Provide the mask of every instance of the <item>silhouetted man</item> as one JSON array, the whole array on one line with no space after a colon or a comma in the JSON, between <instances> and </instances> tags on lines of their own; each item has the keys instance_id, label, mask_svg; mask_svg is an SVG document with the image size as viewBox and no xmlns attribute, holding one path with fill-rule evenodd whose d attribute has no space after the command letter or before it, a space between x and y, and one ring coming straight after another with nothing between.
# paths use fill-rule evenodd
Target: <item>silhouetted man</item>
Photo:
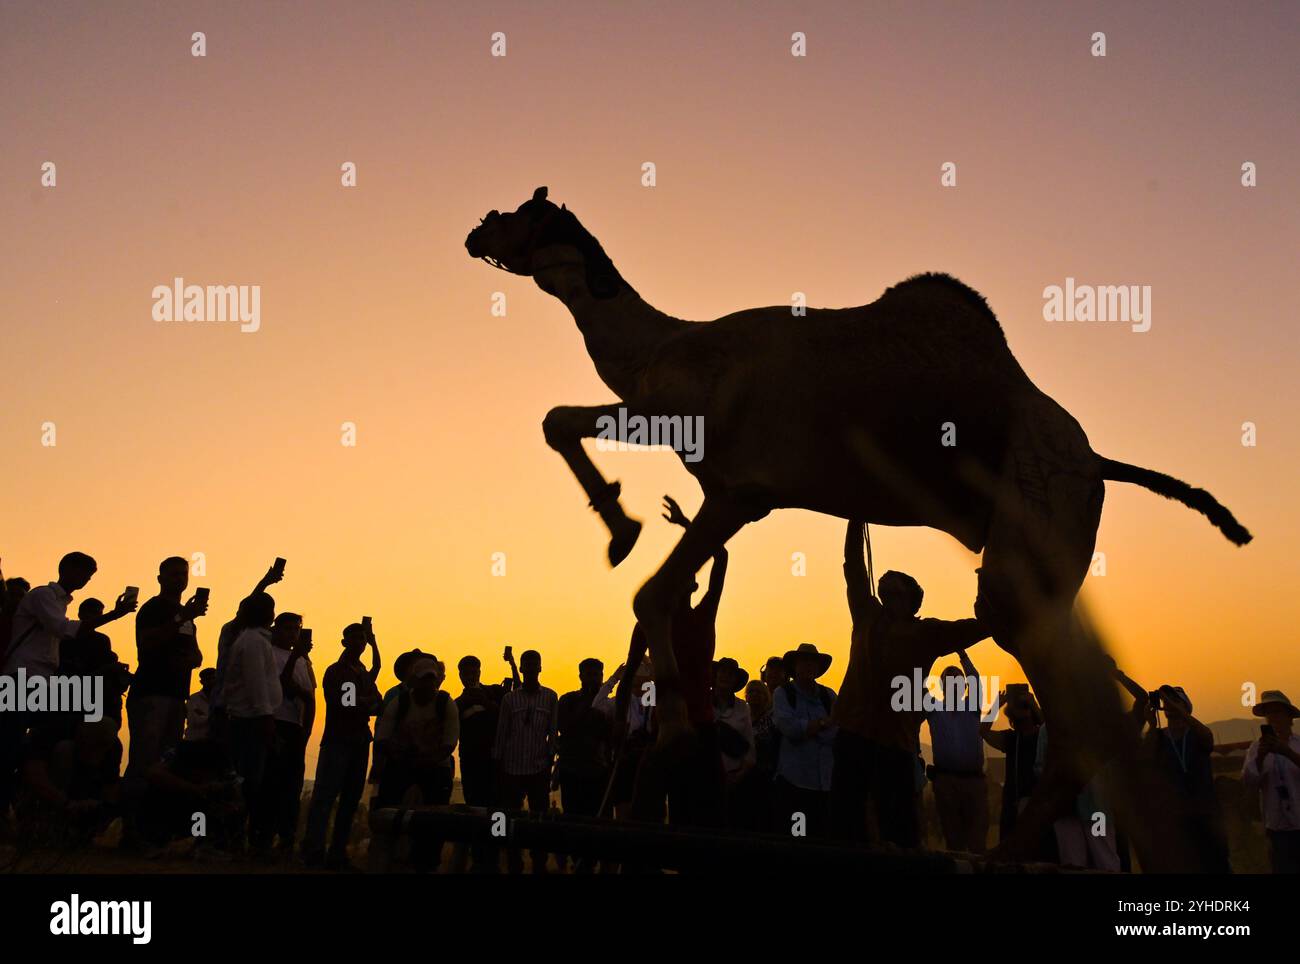
<instances>
[{"instance_id":1,"label":"silhouetted man","mask_svg":"<svg viewBox=\"0 0 1300 964\"><path fill-rule=\"evenodd\" d=\"M596 816L610 775L613 723L609 694L620 678L622 666L606 682L603 677L603 665L599 659L587 658L579 664L580 688L558 698L558 755L557 770L563 812L581 816Z\"/></svg>"},{"instance_id":2,"label":"silhouetted man","mask_svg":"<svg viewBox=\"0 0 1300 964\"><path fill-rule=\"evenodd\" d=\"M502 700L493 754L496 765L496 781L498 805L508 810L522 810L526 801L530 813L544 813L548 810L551 772L555 752L558 700L555 691L541 685L539 680L542 664L540 654L533 649L522 653L519 665L522 681L520 687L506 694ZM533 873L546 873L547 852L536 848L531 854ZM509 868L513 874L522 871L522 862L517 850L511 850L508 855Z\"/></svg>"},{"instance_id":3,"label":"silhouetted man","mask_svg":"<svg viewBox=\"0 0 1300 964\"><path fill-rule=\"evenodd\" d=\"M736 695L748 685L749 676L732 657L725 657L714 664L713 708L718 729L719 742L726 783L729 814L731 810L731 798L733 790L756 763L756 747L749 705Z\"/></svg>"},{"instance_id":4,"label":"silhouetted man","mask_svg":"<svg viewBox=\"0 0 1300 964\"><path fill-rule=\"evenodd\" d=\"M192 671L202 664L194 620L205 614L209 605L206 600L192 597L183 604L181 600L189 581L189 562L181 557L169 557L160 564L158 575L159 593L141 607L136 619L137 669L127 702L130 736L128 774L143 776L161 757L162 753L182 741L185 719L185 705L190 691Z\"/></svg>"},{"instance_id":5,"label":"silhouetted man","mask_svg":"<svg viewBox=\"0 0 1300 964\"><path fill-rule=\"evenodd\" d=\"M66 614L73 595L87 584L97 571L96 561L87 554L72 551L60 560L57 580L26 592L15 606L5 651L0 654L0 673L14 678L20 669L29 678L54 675L58 671L61 639L91 633L98 626L121 617L134 610L137 604L124 594L118 597L115 610L82 620L69 620ZM23 741L28 730L36 722L28 712L0 711L0 819L6 815L14 794Z\"/></svg>"},{"instance_id":6,"label":"silhouetted man","mask_svg":"<svg viewBox=\"0 0 1300 964\"><path fill-rule=\"evenodd\" d=\"M1300 737L1293 732L1295 718L1300 717L1300 711L1281 690L1264 690L1251 712L1266 719L1261 735L1248 749L1241 774L1246 786L1259 792L1265 830L1269 839L1271 867L1274 874L1300 874Z\"/></svg>"},{"instance_id":7,"label":"silhouetted man","mask_svg":"<svg viewBox=\"0 0 1300 964\"><path fill-rule=\"evenodd\" d=\"M305 752L314 722L316 708L315 693L317 685L310 657L312 643L302 628L302 617L294 613L280 613L272 629L272 642L283 698L275 713L275 737L268 765L266 786L267 814L271 836L278 836L279 854L287 859L293 852L305 772Z\"/></svg>"},{"instance_id":8,"label":"silhouetted man","mask_svg":"<svg viewBox=\"0 0 1300 964\"><path fill-rule=\"evenodd\" d=\"M981 733L986 743L1003 753L1005 757L1004 783L1000 810L999 841L1008 839L1036 784L1040 771L1038 761L1045 756L1041 744L1045 737L1043 718L1040 709L1027 684L1011 684L998 697L996 709L1006 714L1010 727L1004 730L992 730L993 720L981 721ZM1049 828L1036 844L1037 859L1050 859L1056 844Z\"/></svg>"},{"instance_id":9,"label":"silhouetted man","mask_svg":"<svg viewBox=\"0 0 1300 964\"><path fill-rule=\"evenodd\" d=\"M377 807L411 804L446 805L450 800L453 784L453 753L459 737L459 720L455 701L442 689L443 667L433 656L423 655L411 662L405 674L406 685L389 704L375 725L376 756L382 748L382 763L375 803ZM412 843L412 860L417 872L431 872L439 866L442 840L422 833ZM412 790L417 791L414 799L407 801Z\"/></svg>"},{"instance_id":10,"label":"silhouetted man","mask_svg":"<svg viewBox=\"0 0 1300 964\"><path fill-rule=\"evenodd\" d=\"M502 686L495 684L484 685L481 681L481 664L477 657L468 654L458 662L458 672L463 688L461 694L456 698L460 730L459 756L463 797L466 804L487 807L493 803L493 765L492 754L498 723L500 704L505 692Z\"/></svg>"},{"instance_id":11,"label":"silhouetted man","mask_svg":"<svg viewBox=\"0 0 1300 964\"><path fill-rule=\"evenodd\" d=\"M274 715L283 699L272 641L272 626L275 616L273 598L265 593L257 593L243 606L244 628L231 646L225 678L225 702L234 767L242 779L243 795L249 811L249 838L255 854L264 855L269 845L269 833L265 788L267 765L275 739Z\"/></svg>"},{"instance_id":12,"label":"silhouetted man","mask_svg":"<svg viewBox=\"0 0 1300 964\"><path fill-rule=\"evenodd\" d=\"M1143 739L1143 746L1148 759L1176 790L1183 812L1175 817L1185 824L1186 834L1195 846L1201 868L1212 873L1231 873L1227 835L1215 789L1211 756L1215 742L1212 730L1193 715L1193 704L1183 688L1165 684L1138 702L1148 705L1150 727ZM1166 717L1166 727L1159 727L1157 714L1162 708Z\"/></svg>"},{"instance_id":13,"label":"silhouetted man","mask_svg":"<svg viewBox=\"0 0 1300 964\"><path fill-rule=\"evenodd\" d=\"M103 707L104 726L116 734L120 729L122 718L122 704L132 678L127 666L121 662L112 647L112 641L105 633L92 629L67 637L61 641L59 674L63 676L100 677L104 680ZM97 598L87 598L78 607L78 624L103 625L106 621L104 603Z\"/></svg>"},{"instance_id":14,"label":"silhouetted man","mask_svg":"<svg viewBox=\"0 0 1300 964\"><path fill-rule=\"evenodd\" d=\"M382 665L375 636L362 623L353 623L343 631L341 658L326 670L322 683L322 693L326 707L326 715L305 836L302 847L304 861L309 867L324 864L331 869L353 870L346 853L354 817L365 787L372 735L369 720L379 709L381 698L375 683ZM324 850L328 822L336 801L338 805L329 852ZM367 646L371 649L372 665L366 670L360 659Z\"/></svg>"},{"instance_id":15,"label":"silhouetted man","mask_svg":"<svg viewBox=\"0 0 1300 964\"><path fill-rule=\"evenodd\" d=\"M989 821L988 798L982 735L980 729L983 694L975 667L964 650L958 650L961 667L947 666L939 677L944 692L935 709L925 711L925 717L929 726L934 762L930 772L942 832L948 849L979 854L986 852Z\"/></svg>"},{"instance_id":16,"label":"silhouetted man","mask_svg":"<svg viewBox=\"0 0 1300 964\"><path fill-rule=\"evenodd\" d=\"M699 584L694 581L683 593L671 617L672 646L679 673L680 692L695 736L679 759L668 761L653 752L642 759L632 810L635 819L660 820L663 815L663 799L667 797L669 822L679 826L720 827L724 819L724 779L713 706L713 663L716 646L716 620L729 559L726 547L720 547L713 557L707 591L698 605L692 607L692 596ZM687 529L691 521L671 497L664 495L665 520ZM644 652L644 633L638 623L633 635Z\"/></svg>"},{"instance_id":17,"label":"silhouetted man","mask_svg":"<svg viewBox=\"0 0 1300 964\"><path fill-rule=\"evenodd\" d=\"M781 736L772 795L773 808L772 823L776 832L789 833L794 825L795 814L802 814L807 837L821 837L827 834L830 821L830 798L836 731L832 718L836 697L833 690L816 681L829 670L833 657L822 653L812 643L804 643L785 654L784 661L790 681L779 686L773 699L773 724Z\"/></svg>"},{"instance_id":18,"label":"silhouetted man","mask_svg":"<svg viewBox=\"0 0 1300 964\"><path fill-rule=\"evenodd\" d=\"M215 674L210 696L210 727L213 738L224 740L228 739L226 720L224 692L224 680L230 647L244 627L240 614L248 600L282 580L284 572L273 564L258 582L250 594L240 601L234 617L222 625L219 632Z\"/></svg>"},{"instance_id":19,"label":"silhouetted man","mask_svg":"<svg viewBox=\"0 0 1300 964\"><path fill-rule=\"evenodd\" d=\"M920 827L917 794L919 728L922 721L922 694L910 694L902 707L896 707L894 698L901 684L910 689L916 672L926 678L935 659L975 644L989 634L975 618L953 621L917 617L924 591L912 576L892 570L879 579L879 600L871 591L864 557L863 522L851 521L847 527L844 557L845 580L853 627L849 663L832 719L838 727L835 742L832 805L836 834L848 840L864 840L868 800L874 805L881 840L908 848L920 847Z\"/></svg>"}]
</instances>

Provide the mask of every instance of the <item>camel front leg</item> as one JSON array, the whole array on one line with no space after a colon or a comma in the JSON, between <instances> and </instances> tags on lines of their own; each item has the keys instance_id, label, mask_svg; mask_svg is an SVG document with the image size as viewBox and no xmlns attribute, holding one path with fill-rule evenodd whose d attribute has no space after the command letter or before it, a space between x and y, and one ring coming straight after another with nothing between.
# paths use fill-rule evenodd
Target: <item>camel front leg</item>
<instances>
[{"instance_id":1,"label":"camel front leg","mask_svg":"<svg viewBox=\"0 0 1300 964\"><path fill-rule=\"evenodd\" d=\"M679 673L672 646L672 614L690 588L695 574L744 525L766 514L766 509L757 510L725 497L707 496L702 507L666 560L636 594L633 605L635 615L645 635L654 673L656 707L660 747L669 747L688 737L692 731L681 692Z\"/></svg>"},{"instance_id":2,"label":"camel front leg","mask_svg":"<svg viewBox=\"0 0 1300 964\"><path fill-rule=\"evenodd\" d=\"M619 405L600 406L562 406L551 409L544 418L543 429L547 443L562 456L588 496L590 505L600 516L610 534L607 555L611 566L617 566L628 555L638 539L642 526L640 522L627 516L619 501L621 488L618 482L607 482L586 453L581 439L599 436L597 421L603 417L618 418Z\"/></svg>"}]
</instances>

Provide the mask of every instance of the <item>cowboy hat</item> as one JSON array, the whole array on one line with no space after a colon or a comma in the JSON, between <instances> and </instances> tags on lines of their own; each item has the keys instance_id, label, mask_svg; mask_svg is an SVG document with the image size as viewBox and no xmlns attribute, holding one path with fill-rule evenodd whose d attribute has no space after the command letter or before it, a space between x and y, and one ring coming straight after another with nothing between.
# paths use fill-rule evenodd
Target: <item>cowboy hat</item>
<instances>
[{"instance_id":1,"label":"cowboy hat","mask_svg":"<svg viewBox=\"0 0 1300 964\"><path fill-rule=\"evenodd\" d=\"M731 692L738 692L746 687L749 681L749 676L748 672L740 668L736 660L730 657L725 657L714 662L713 667L715 678L718 671L724 669L729 669L733 675L733 684Z\"/></svg>"},{"instance_id":2,"label":"cowboy hat","mask_svg":"<svg viewBox=\"0 0 1300 964\"><path fill-rule=\"evenodd\" d=\"M1285 707L1293 718L1300 717L1300 711L1281 690L1265 690L1261 694L1259 699L1252 710L1253 715L1263 717L1270 705L1279 705Z\"/></svg>"},{"instance_id":3,"label":"cowboy hat","mask_svg":"<svg viewBox=\"0 0 1300 964\"><path fill-rule=\"evenodd\" d=\"M418 648L400 654L395 660L393 666L394 675L400 682L404 682L410 667L414 661L423 658L428 658L432 656Z\"/></svg>"},{"instance_id":4,"label":"cowboy hat","mask_svg":"<svg viewBox=\"0 0 1300 964\"><path fill-rule=\"evenodd\" d=\"M1183 687L1164 684L1159 687L1157 691L1166 705L1171 701L1180 704L1186 713L1191 714L1193 709L1193 703L1186 693Z\"/></svg>"},{"instance_id":5,"label":"cowboy hat","mask_svg":"<svg viewBox=\"0 0 1300 964\"><path fill-rule=\"evenodd\" d=\"M818 661L819 667L815 673L814 678L819 677L825 673L831 665L832 659L831 655L820 653L814 644L808 643L799 644L797 649L786 652L783 659L787 675L791 677L795 676L795 667L800 656L812 656Z\"/></svg>"}]
</instances>

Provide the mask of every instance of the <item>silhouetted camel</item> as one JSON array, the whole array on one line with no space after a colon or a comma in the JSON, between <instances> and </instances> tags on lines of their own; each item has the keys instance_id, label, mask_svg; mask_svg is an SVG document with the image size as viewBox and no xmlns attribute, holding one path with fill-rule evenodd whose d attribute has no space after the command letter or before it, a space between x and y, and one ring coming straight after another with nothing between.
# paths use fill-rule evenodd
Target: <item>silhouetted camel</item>
<instances>
[{"instance_id":1,"label":"silhouetted camel","mask_svg":"<svg viewBox=\"0 0 1300 964\"><path fill-rule=\"evenodd\" d=\"M566 208L554 205L541 187L513 213L490 212L465 240L470 255L533 280L571 309L600 377L621 401L605 406L554 408L542 423L546 439L565 459L610 531L609 560L616 565L628 554L641 529L619 506L617 483L607 483L582 449L581 439L599 435L601 416L617 417L619 408L644 416L704 416L704 458L683 463L702 485L704 502L688 531L634 598L634 614L646 632L656 683L662 741L670 742L688 731L670 640L670 612L698 569L739 529L776 508L800 508L883 525L934 527L983 555L975 609L1001 646L1017 657L1038 694L1052 734L1048 771L1025 823L1042 822L1103 761L1129 759L1132 742L1097 641L1071 615L1072 604L1090 565L1107 480L1131 482L1195 508L1239 546L1252 537L1212 495L1169 476L1096 455L1077 421L1032 383L1011 353L996 318L980 294L945 274L924 274L895 285L869 306L812 310L797 318L788 305L745 310L705 323L684 321L652 308L621 276L595 239ZM1176 840L1147 846L1144 866L1180 867ZM1121 811L1144 805L1129 786Z\"/></svg>"}]
</instances>

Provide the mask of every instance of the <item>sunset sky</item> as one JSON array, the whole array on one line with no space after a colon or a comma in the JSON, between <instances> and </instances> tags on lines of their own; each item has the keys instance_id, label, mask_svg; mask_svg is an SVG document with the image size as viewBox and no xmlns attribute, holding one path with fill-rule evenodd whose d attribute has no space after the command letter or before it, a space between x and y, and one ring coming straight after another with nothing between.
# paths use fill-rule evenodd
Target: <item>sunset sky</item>
<instances>
[{"instance_id":1,"label":"sunset sky","mask_svg":"<svg viewBox=\"0 0 1300 964\"><path fill-rule=\"evenodd\" d=\"M658 519L664 492L697 510L700 490L671 452L596 453L646 531L626 563L607 569L604 529L540 428L550 406L610 402L567 311L533 284L466 257L464 236L490 208L513 209L543 184L593 231L628 281L661 310L696 321L806 293L812 306L862 305L916 271L947 270L986 295L1028 375L1081 421L1096 451L1209 488L1257 537L1237 550L1196 513L1136 487L1110 483L1099 539L1108 574L1088 581L1084 597L1121 664L1144 685L1183 684L1204 721L1243 715L1242 684L1300 693L1294 606L1297 581L1297 272L1300 8L1291 3L1179 4L1174 17L1130 4L946 3L75 3L6 1L0 8L0 226L4 574L47 582L65 551L90 551L101 566L87 592L109 601L129 583L150 595L161 558L204 552L213 607L198 636L210 663L219 626L276 555L288 557L287 578L272 594L315 629L317 674L336 657L341 626L370 613L387 662L415 644L453 663L472 652L500 679L502 644L542 651L545 684L572 689L583 656L619 663L631 628L630 598L681 532ZM838 688L849 648L839 520L787 510L737 535L718 625L719 650L755 673L763 657L812 641L836 657L825 682ZM910 571L926 587L925 615L970 616L978 558L933 530L873 529L876 567ZM261 331L242 334L235 323L153 321L151 290L180 276L188 283L261 285ZM1066 281L1152 286L1152 327L1043 321L1043 288ZM1023 680L1015 663L987 641L971 652L980 671ZM131 618L107 628L120 655L136 663ZM940 164L957 164L957 187L940 187ZM1094 31L1107 33L1107 57L1089 55ZM1241 186L1242 163L1257 164L1258 187ZM506 33L507 56L490 56L492 32ZM341 186L340 165L357 164L357 187ZM791 56L793 32L807 34L807 57ZM491 316L493 292L506 293L507 317ZM793 552L807 554L807 577L791 575ZM340 444L342 423L357 424L357 446ZM642 163L657 165L657 186L641 186ZM206 33L207 56L191 56L193 32ZM1258 445L1242 446L1242 423L1256 423ZM57 187L41 186L44 162L57 165ZM492 576L492 553L505 552L507 575ZM56 424L57 445L41 444L45 422Z\"/></svg>"}]
</instances>

